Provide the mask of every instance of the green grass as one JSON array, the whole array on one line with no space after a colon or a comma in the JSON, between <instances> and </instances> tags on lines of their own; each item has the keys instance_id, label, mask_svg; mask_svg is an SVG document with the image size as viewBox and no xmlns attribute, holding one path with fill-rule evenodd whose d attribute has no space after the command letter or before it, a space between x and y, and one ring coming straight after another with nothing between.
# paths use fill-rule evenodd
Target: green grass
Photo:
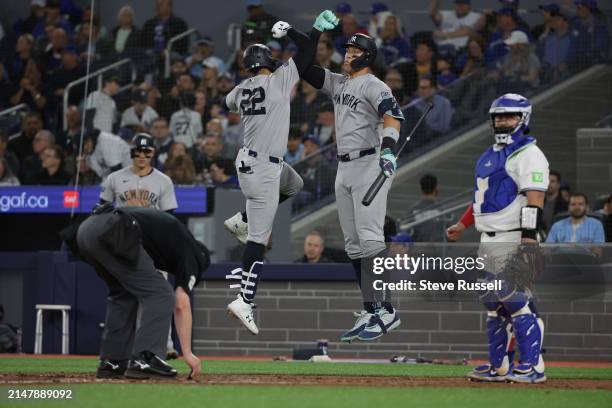
<instances>
[{"instance_id":1,"label":"green grass","mask_svg":"<svg viewBox=\"0 0 612 408\"><path fill-rule=\"evenodd\" d=\"M473 389L461 388L391 388L319 387L315 389L311 387L249 386L174 386L170 384L80 384L82 385L59 386L54 388L69 388L73 390L73 400L57 402L46 401L38 403L16 403L6 406L49 406L103 408L126 406L132 408L147 407L145 408L228 407L267 408L285 407L294 408L319 408L332 407L371 408L377 404L381 407L447 407L456 408L464 406L474 407L487 406L520 408L529 407L590 407L609 407L612 400L612 393L600 391L558 390L501 388L490 389L484 388ZM0 406L7 402L7 387L0 386ZM124 400L124 404L116 403Z\"/></svg>"},{"instance_id":2,"label":"green grass","mask_svg":"<svg viewBox=\"0 0 612 408\"><path fill-rule=\"evenodd\" d=\"M466 388L448 388L414 387L398 388L307 386L259 386L209 385L189 383L175 384L122 384L94 383L90 384L20 385L19 388L34 388L73 389L74 400L69 401L19 402L7 400L8 389L13 387L0 385L0 407L26 406L63 407L101 407L128 406L132 408L240 407L253 408L306 408L310 407L323 408L330 407L371 408L377 404L381 407L449 407L453 408L487 406L520 408L527 407L590 407L612 407L612 392L600 390L555 390L538 387L514 387L470 388L466 381ZM469 368L465 366L409 365L344 363L335 364L313 363L227 361L203 361L203 374L258 374L339 375L445 377L464 376ZM0 358L0 374L57 372L74 373L93 373L97 362L93 359L67 358ZM585 369L565 367L549 367L546 375L551 379L612 379L612 369ZM186 365L181 361L173 362L182 374L186 373Z\"/></svg>"},{"instance_id":3,"label":"green grass","mask_svg":"<svg viewBox=\"0 0 612 408\"><path fill-rule=\"evenodd\" d=\"M238 361L205 361L202 366L204 374L265 374L330 375L401 376L438 377L463 377L470 368L466 366L392 364L332 363ZM0 373L24 373L49 372L85 373L94 371L97 363L95 359L27 358L0 358ZM612 379L612 369L603 368L548 367L547 372L547 377L553 379ZM171 362L182 374L187 372L186 365L181 361Z\"/></svg>"}]
</instances>

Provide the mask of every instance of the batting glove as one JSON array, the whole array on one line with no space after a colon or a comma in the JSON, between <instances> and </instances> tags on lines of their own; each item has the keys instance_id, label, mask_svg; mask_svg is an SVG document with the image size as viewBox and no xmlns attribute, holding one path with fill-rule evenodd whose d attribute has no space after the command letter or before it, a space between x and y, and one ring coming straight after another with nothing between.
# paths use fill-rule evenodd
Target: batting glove
<instances>
[{"instance_id":1,"label":"batting glove","mask_svg":"<svg viewBox=\"0 0 612 408\"><path fill-rule=\"evenodd\" d=\"M396 158L391 149L386 147L381 153L380 159L379 161L379 165L384 174L387 178L391 177L394 173L397 167Z\"/></svg>"},{"instance_id":2,"label":"batting glove","mask_svg":"<svg viewBox=\"0 0 612 408\"><path fill-rule=\"evenodd\" d=\"M287 35L287 31L292 27L289 23L282 21L277 21L273 26L271 31L274 38L279 39L284 37Z\"/></svg>"},{"instance_id":3,"label":"batting glove","mask_svg":"<svg viewBox=\"0 0 612 408\"><path fill-rule=\"evenodd\" d=\"M334 29L338 25L339 19L335 16L333 12L329 10L326 10L319 14L319 15L316 19L313 25L314 28L322 32Z\"/></svg>"}]
</instances>

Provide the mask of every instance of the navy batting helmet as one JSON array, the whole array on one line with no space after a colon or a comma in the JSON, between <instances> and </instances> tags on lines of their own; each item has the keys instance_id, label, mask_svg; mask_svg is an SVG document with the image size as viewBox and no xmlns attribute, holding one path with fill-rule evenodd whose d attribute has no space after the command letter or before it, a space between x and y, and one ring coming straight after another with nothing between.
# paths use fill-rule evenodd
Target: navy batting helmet
<instances>
[{"instance_id":1,"label":"navy batting helmet","mask_svg":"<svg viewBox=\"0 0 612 408\"><path fill-rule=\"evenodd\" d=\"M268 68L273 71L277 68L277 61L272 56L271 51L266 45L260 44L252 44L246 48L243 54L244 63L247 69L252 72L256 72L260 68L264 67Z\"/></svg>"},{"instance_id":2,"label":"navy batting helmet","mask_svg":"<svg viewBox=\"0 0 612 408\"><path fill-rule=\"evenodd\" d=\"M132 140L131 157L134 158L138 151L152 150L156 148L152 136L146 133L137 133Z\"/></svg>"},{"instance_id":3,"label":"navy batting helmet","mask_svg":"<svg viewBox=\"0 0 612 408\"><path fill-rule=\"evenodd\" d=\"M373 38L367 35L359 33L355 33L344 45L346 47L352 46L360 49L363 51L363 55L355 59L351 63L351 67L355 70L372 66L376 58L377 52L376 44Z\"/></svg>"}]
</instances>

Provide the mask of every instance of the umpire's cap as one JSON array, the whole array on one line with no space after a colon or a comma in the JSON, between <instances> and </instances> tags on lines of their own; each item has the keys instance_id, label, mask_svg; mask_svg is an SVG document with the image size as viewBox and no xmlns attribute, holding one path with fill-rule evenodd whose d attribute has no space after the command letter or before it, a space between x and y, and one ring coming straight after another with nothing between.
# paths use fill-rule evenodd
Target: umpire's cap
<instances>
[{"instance_id":1,"label":"umpire's cap","mask_svg":"<svg viewBox=\"0 0 612 408\"><path fill-rule=\"evenodd\" d=\"M271 50L266 45L257 43L259 44L252 44L246 48L243 54L244 64L248 70L254 73L260 68L265 67L273 71L277 68L278 62L272 57Z\"/></svg>"},{"instance_id":2,"label":"umpire's cap","mask_svg":"<svg viewBox=\"0 0 612 408\"><path fill-rule=\"evenodd\" d=\"M376 58L377 52L376 44L373 38L367 35L359 33L356 33L350 37L348 41L343 45L346 47L352 46L361 49L364 53L363 55L355 59L351 63L351 67L355 70L372 66Z\"/></svg>"}]
</instances>

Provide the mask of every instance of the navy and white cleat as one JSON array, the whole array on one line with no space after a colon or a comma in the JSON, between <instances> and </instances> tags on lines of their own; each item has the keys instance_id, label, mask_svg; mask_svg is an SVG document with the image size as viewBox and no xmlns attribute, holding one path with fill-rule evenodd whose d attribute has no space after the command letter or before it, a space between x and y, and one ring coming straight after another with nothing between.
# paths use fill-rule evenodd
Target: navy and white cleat
<instances>
[{"instance_id":1,"label":"navy and white cleat","mask_svg":"<svg viewBox=\"0 0 612 408\"><path fill-rule=\"evenodd\" d=\"M534 367L528 364L519 364L507 377L507 381L515 383L522 383L533 384L544 383L547 379L544 372L540 373L535 370Z\"/></svg>"},{"instance_id":2,"label":"navy and white cleat","mask_svg":"<svg viewBox=\"0 0 612 408\"><path fill-rule=\"evenodd\" d=\"M356 339L360 332L365 328L373 314L363 310L357 313L353 312L354 316L358 318L357 319L353 327L341 336L341 341L346 342L350 342Z\"/></svg>"},{"instance_id":3,"label":"navy and white cleat","mask_svg":"<svg viewBox=\"0 0 612 408\"><path fill-rule=\"evenodd\" d=\"M371 316L369 321L365 328L358 334L357 339L363 341L372 341L377 339L392 330L400 326L401 321L397 312L389 313L385 308L381 308L376 313Z\"/></svg>"},{"instance_id":4,"label":"navy and white cleat","mask_svg":"<svg viewBox=\"0 0 612 408\"><path fill-rule=\"evenodd\" d=\"M224 221L224 226L237 240L243 244L246 244L248 235L248 224L242 220L242 214L239 212L233 216L229 218Z\"/></svg>"},{"instance_id":5,"label":"navy and white cleat","mask_svg":"<svg viewBox=\"0 0 612 408\"><path fill-rule=\"evenodd\" d=\"M471 373L467 375L468 380L472 381L481 382L505 382L507 379L507 375L501 375L497 373L493 367L489 364L484 364L474 368Z\"/></svg>"}]
</instances>

